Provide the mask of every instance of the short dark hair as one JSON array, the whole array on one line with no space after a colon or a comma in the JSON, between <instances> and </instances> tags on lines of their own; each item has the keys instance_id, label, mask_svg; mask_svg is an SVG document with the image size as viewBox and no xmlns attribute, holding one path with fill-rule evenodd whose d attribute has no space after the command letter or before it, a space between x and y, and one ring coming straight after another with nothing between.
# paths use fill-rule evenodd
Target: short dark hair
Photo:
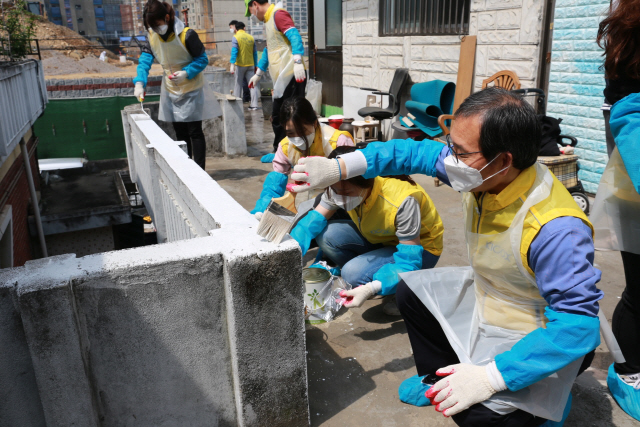
<instances>
[{"instance_id":1,"label":"short dark hair","mask_svg":"<svg viewBox=\"0 0 640 427\"><path fill-rule=\"evenodd\" d=\"M238 21L234 20L233 20L227 25L231 26L231 25L235 26L236 25Z\"/></svg>"},{"instance_id":2,"label":"short dark hair","mask_svg":"<svg viewBox=\"0 0 640 427\"><path fill-rule=\"evenodd\" d=\"M541 127L533 107L520 96L502 88L490 87L471 95L463 102L455 113L455 118L479 117L481 121L480 148L485 159L490 161L499 154L505 152L510 152L513 157L513 167L520 170L526 169L536 163L541 144Z\"/></svg>"},{"instance_id":3,"label":"short dark hair","mask_svg":"<svg viewBox=\"0 0 640 427\"><path fill-rule=\"evenodd\" d=\"M303 152L306 157L309 153L308 151L314 141L307 141L305 133L304 125L314 125L314 127L318 127L319 125L316 114L311 103L303 96L295 97L287 98L283 103L280 110L280 123L282 127L286 129L286 125L290 120L293 124L297 135L305 139L306 144Z\"/></svg>"},{"instance_id":4,"label":"short dark hair","mask_svg":"<svg viewBox=\"0 0 640 427\"><path fill-rule=\"evenodd\" d=\"M235 28L236 26L236 30L241 30L245 29L245 25L244 23L240 21L236 21Z\"/></svg>"},{"instance_id":5,"label":"short dark hair","mask_svg":"<svg viewBox=\"0 0 640 427\"><path fill-rule=\"evenodd\" d=\"M254 1L259 4L265 4L269 2L269 0L251 0ZM252 2L248 3L251 4L251 3Z\"/></svg>"},{"instance_id":6,"label":"short dark hair","mask_svg":"<svg viewBox=\"0 0 640 427\"><path fill-rule=\"evenodd\" d=\"M149 0L145 5L143 9L143 24L147 30L154 26L155 22L164 20L168 13L170 20L168 23L168 29L166 37L174 31L174 21L175 13L172 5L166 2L161 2L157 0Z\"/></svg>"}]
</instances>

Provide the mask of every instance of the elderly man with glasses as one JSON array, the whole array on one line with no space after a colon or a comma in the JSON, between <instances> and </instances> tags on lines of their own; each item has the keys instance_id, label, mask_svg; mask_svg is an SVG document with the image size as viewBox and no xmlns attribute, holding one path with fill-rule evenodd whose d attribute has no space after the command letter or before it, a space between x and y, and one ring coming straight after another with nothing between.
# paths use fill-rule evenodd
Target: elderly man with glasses
<instances>
[{"instance_id":1,"label":"elderly man with glasses","mask_svg":"<svg viewBox=\"0 0 640 427\"><path fill-rule=\"evenodd\" d=\"M562 425L571 405L571 387L577 375L589 366L600 340L598 312L602 293L596 286L602 274L594 265L593 227L566 189L545 166L536 162L541 140L541 130L532 107L519 96L497 87L471 94L456 111L446 147L435 141L395 140L370 144L363 150L343 155L339 159L307 158L299 160L291 179L304 182L293 191L325 187L360 174L367 178L377 176L420 173L436 177L461 193L469 264L461 267L446 267L403 273L397 289L397 304L406 324L418 375L402 382L399 391L401 401L420 406L431 405L461 426L517 426Z\"/></svg>"}]
</instances>

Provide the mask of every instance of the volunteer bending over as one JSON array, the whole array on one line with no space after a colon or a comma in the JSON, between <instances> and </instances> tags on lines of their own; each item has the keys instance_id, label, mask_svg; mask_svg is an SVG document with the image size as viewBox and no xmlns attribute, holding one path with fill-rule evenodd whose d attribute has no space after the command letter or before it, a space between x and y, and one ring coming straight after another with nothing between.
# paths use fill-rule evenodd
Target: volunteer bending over
<instances>
[{"instance_id":1,"label":"volunteer bending over","mask_svg":"<svg viewBox=\"0 0 640 427\"><path fill-rule=\"evenodd\" d=\"M406 324L418 372L417 376L404 381L399 390L402 401L420 406L434 404L436 409L462 426L539 426L547 419L559 421L566 417L571 387L577 374L588 367L600 339L597 301L604 295L595 287L602 274L595 267L591 224L564 187L547 169L536 161L541 139L541 131L533 108L518 96L500 88L490 88L469 96L456 112L446 147L435 141L396 140L368 145L366 149L345 155L336 160L313 158L301 159L292 178L308 184L295 187L294 191L325 187L359 175L369 178L381 175L421 173L438 178L462 193L466 238L470 267L440 268L407 274L397 287L397 303Z\"/></svg>"},{"instance_id":2,"label":"volunteer bending over","mask_svg":"<svg viewBox=\"0 0 640 427\"><path fill-rule=\"evenodd\" d=\"M337 130L327 125L320 124L310 102L303 97L288 98L283 104L280 115L281 124L286 130L286 137L279 143L273 162L274 171L268 174L263 185L263 189L255 207L250 213L256 214L264 212L272 198L276 198L284 195L287 184L288 176L292 168L300 158L310 156L318 156L327 157L336 147L345 146L354 146L353 138L348 132Z\"/></svg>"},{"instance_id":3,"label":"volunteer bending over","mask_svg":"<svg viewBox=\"0 0 640 427\"><path fill-rule=\"evenodd\" d=\"M395 294L399 278L398 273L433 268L441 255L443 244L443 224L428 194L408 176L365 178L357 176L332 185L324 192L319 205L299 222L290 234L300 244L304 256L309 248L311 240L315 238L324 255L341 269L342 278L355 288L341 295L348 301L344 304L347 308L358 307L375 294L386 295ZM357 151L352 147L339 147L327 157L334 160L339 155ZM330 220L339 208L345 209L351 220ZM395 314L395 304L384 309L390 314Z\"/></svg>"},{"instance_id":4,"label":"volunteer bending over","mask_svg":"<svg viewBox=\"0 0 640 427\"><path fill-rule=\"evenodd\" d=\"M177 18L171 5L157 0L148 0L143 11L144 26L148 31L148 45L143 47L137 69L137 75L133 80L135 85L134 94L139 102L143 101L149 72L155 57L163 68L164 76L162 81L158 120L172 122L177 140L186 142L189 156L203 169L205 168L206 144L201 121L222 115L221 110L211 90L204 82L202 72L208 64L208 58L205 49L196 32L188 28Z\"/></svg>"}]
</instances>

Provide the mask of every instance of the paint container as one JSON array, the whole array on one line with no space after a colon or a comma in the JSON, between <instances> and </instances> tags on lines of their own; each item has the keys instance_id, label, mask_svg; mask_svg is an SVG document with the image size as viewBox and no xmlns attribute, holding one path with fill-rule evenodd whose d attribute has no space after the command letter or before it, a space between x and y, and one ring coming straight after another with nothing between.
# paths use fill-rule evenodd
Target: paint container
<instances>
[{"instance_id":1,"label":"paint container","mask_svg":"<svg viewBox=\"0 0 640 427\"><path fill-rule=\"evenodd\" d=\"M302 275L305 287L304 299L305 307L305 323L314 324L324 323L332 318L331 309L332 304L330 304L333 279L331 273L325 269L317 268L303 268Z\"/></svg>"}]
</instances>

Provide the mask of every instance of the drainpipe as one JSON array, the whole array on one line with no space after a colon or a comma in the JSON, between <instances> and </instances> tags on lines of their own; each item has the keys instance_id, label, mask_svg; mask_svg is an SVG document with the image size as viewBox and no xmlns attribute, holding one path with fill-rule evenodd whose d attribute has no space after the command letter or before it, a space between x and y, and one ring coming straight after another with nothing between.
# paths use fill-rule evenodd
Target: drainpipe
<instances>
[{"instance_id":1,"label":"drainpipe","mask_svg":"<svg viewBox=\"0 0 640 427\"><path fill-rule=\"evenodd\" d=\"M47 249L39 210L39 206L32 173L28 151L25 141L21 138L20 145L26 172L34 212L37 230L43 257L48 257Z\"/></svg>"}]
</instances>

